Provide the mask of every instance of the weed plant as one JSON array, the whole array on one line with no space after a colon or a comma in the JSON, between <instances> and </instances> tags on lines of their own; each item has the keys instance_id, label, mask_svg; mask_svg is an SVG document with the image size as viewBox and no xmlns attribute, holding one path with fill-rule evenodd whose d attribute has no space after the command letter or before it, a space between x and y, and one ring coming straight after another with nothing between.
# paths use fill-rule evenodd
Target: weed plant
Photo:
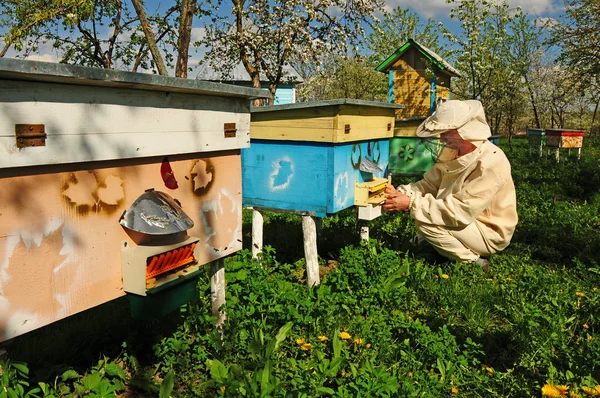
<instances>
[{"instance_id":1,"label":"weed plant","mask_svg":"<svg viewBox=\"0 0 600 398\"><path fill-rule=\"evenodd\" d=\"M126 342L111 359L101 357L102 362L77 371L60 393L65 370L55 376L36 376L49 365L39 365L31 377L24 373L23 364L2 363L4 389L26 392L38 386L37 395L42 396L39 382L54 396L72 396L90 374L97 374L106 389L92 396L116 396L121 393L187 397L412 397L540 397L544 385L568 386L572 396L593 394L600 380L598 261L600 250L600 148L593 138L587 137L580 162L573 156L558 164L552 156L530 156L526 140L514 139L512 152L503 146L511 162L517 192L519 223L510 247L491 258L492 270L487 274L472 266L444 260L428 249L412 249L408 243L415 229L407 213L385 215L370 223L371 241L359 243L359 224L352 209L323 219L319 244L322 284L311 289L306 288L300 216L274 213L265 214L265 247L258 262L247 249L226 260L227 295L225 324L217 329L210 314L210 281L208 273L199 277L199 300L153 323L128 325ZM245 247L249 247L250 215L245 213Z\"/></svg>"}]
</instances>

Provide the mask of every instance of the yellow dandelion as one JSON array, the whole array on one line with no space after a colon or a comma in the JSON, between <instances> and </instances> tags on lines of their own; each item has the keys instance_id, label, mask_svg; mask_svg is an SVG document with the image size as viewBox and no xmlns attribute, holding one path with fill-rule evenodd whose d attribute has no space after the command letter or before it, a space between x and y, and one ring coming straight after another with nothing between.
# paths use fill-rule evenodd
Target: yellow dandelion
<instances>
[{"instance_id":1,"label":"yellow dandelion","mask_svg":"<svg viewBox=\"0 0 600 398\"><path fill-rule=\"evenodd\" d=\"M585 297L585 293L581 292L576 292L576 296L581 297Z\"/></svg>"},{"instance_id":2,"label":"yellow dandelion","mask_svg":"<svg viewBox=\"0 0 600 398\"><path fill-rule=\"evenodd\" d=\"M343 331L339 333L339 337L342 339L347 340L345 339L350 339L352 336L348 333L345 331Z\"/></svg>"},{"instance_id":3,"label":"yellow dandelion","mask_svg":"<svg viewBox=\"0 0 600 398\"><path fill-rule=\"evenodd\" d=\"M494 280L491 278L486 278L486 280L490 282Z\"/></svg>"},{"instance_id":4,"label":"yellow dandelion","mask_svg":"<svg viewBox=\"0 0 600 398\"><path fill-rule=\"evenodd\" d=\"M413 373L412 372L408 372L407 376L412 378L413 377Z\"/></svg>"},{"instance_id":5,"label":"yellow dandelion","mask_svg":"<svg viewBox=\"0 0 600 398\"><path fill-rule=\"evenodd\" d=\"M559 390L562 396L566 396L570 387L569 386L559 385L558 385L554 387Z\"/></svg>"},{"instance_id":6,"label":"yellow dandelion","mask_svg":"<svg viewBox=\"0 0 600 398\"><path fill-rule=\"evenodd\" d=\"M598 395L597 391L593 388L591 388L583 386L582 389L582 390L586 395L591 396L596 396Z\"/></svg>"},{"instance_id":7,"label":"yellow dandelion","mask_svg":"<svg viewBox=\"0 0 600 398\"><path fill-rule=\"evenodd\" d=\"M317 374L316 370L315 370L311 373L313 374Z\"/></svg>"},{"instance_id":8,"label":"yellow dandelion","mask_svg":"<svg viewBox=\"0 0 600 398\"><path fill-rule=\"evenodd\" d=\"M458 394L459 391L458 390L456 387L452 387L451 392L453 394Z\"/></svg>"},{"instance_id":9,"label":"yellow dandelion","mask_svg":"<svg viewBox=\"0 0 600 398\"><path fill-rule=\"evenodd\" d=\"M599 287L595 286L593 288L594 291L598 290L598 288Z\"/></svg>"},{"instance_id":10,"label":"yellow dandelion","mask_svg":"<svg viewBox=\"0 0 600 398\"><path fill-rule=\"evenodd\" d=\"M221 386L220 389L222 393L225 393L226 389L226 387L225 386Z\"/></svg>"},{"instance_id":11,"label":"yellow dandelion","mask_svg":"<svg viewBox=\"0 0 600 398\"><path fill-rule=\"evenodd\" d=\"M553 385L549 384L545 384L542 388L542 395L543 397L556 398L561 398L563 395L559 389Z\"/></svg>"},{"instance_id":12,"label":"yellow dandelion","mask_svg":"<svg viewBox=\"0 0 600 398\"><path fill-rule=\"evenodd\" d=\"M365 347L368 349L372 346L371 345L370 343L367 343Z\"/></svg>"},{"instance_id":13,"label":"yellow dandelion","mask_svg":"<svg viewBox=\"0 0 600 398\"><path fill-rule=\"evenodd\" d=\"M596 394L600 396L600 385L596 385L594 389L595 389L596 393Z\"/></svg>"},{"instance_id":14,"label":"yellow dandelion","mask_svg":"<svg viewBox=\"0 0 600 398\"><path fill-rule=\"evenodd\" d=\"M363 341L363 339L362 338L358 338L354 340L354 343L357 345L362 345Z\"/></svg>"},{"instance_id":15,"label":"yellow dandelion","mask_svg":"<svg viewBox=\"0 0 600 398\"><path fill-rule=\"evenodd\" d=\"M589 342L593 340L594 338L593 336L589 335L588 335L586 340L588 341L586 342Z\"/></svg>"},{"instance_id":16,"label":"yellow dandelion","mask_svg":"<svg viewBox=\"0 0 600 398\"><path fill-rule=\"evenodd\" d=\"M507 281L511 281L514 279L510 277L507 277L506 279Z\"/></svg>"},{"instance_id":17,"label":"yellow dandelion","mask_svg":"<svg viewBox=\"0 0 600 398\"><path fill-rule=\"evenodd\" d=\"M442 274L442 278L445 279L449 279L449 275L447 274Z\"/></svg>"},{"instance_id":18,"label":"yellow dandelion","mask_svg":"<svg viewBox=\"0 0 600 398\"><path fill-rule=\"evenodd\" d=\"M490 367L486 366L484 368L488 373L493 374L494 374L494 370Z\"/></svg>"},{"instance_id":19,"label":"yellow dandelion","mask_svg":"<svg viewBox=\"0 0 600 398\"><path fill-rule=\"evenodd\" d=\"M588 329L589 329L589 326L586 322L583 326L583 328Z\"/></svg>"},{"instance_id":20,"label":"yellow dandelion","mask_svg":"<svg viewBox=\"0 0 600 398\"><path fill-rule=\"evenodd\" d=\"M304 343L303 345L302 343L301 349L305 351L307 351L311 349L312 347L313 346L309 343Z\"/></svg>"},{"instance_id":21,"label":"yellow dandelion","mask_svg":"<svg viewBox=\"0 0 600 398\"><path fill-rule=\"evenodd\" d=\"M321 342L325 342L328 341L328 337L324 335L319 335L318 338Z\"/></svg>"},{"instance_id":22,"label":"yellow dandelion","mask_svg":"<svg viewBox=\"0 0 600 398\"><path fill-rule=\"evenodd\" d=\"M298 338L296 341L297 344L300 345L304 344L305 343L305 339L303 338Z\"/></svg>"}]
</instances>

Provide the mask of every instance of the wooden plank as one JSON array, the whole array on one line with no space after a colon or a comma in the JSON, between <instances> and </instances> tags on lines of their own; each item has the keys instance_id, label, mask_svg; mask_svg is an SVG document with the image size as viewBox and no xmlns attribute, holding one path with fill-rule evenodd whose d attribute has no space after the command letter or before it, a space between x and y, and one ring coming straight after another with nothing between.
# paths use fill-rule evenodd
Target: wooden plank
<instances>
[{"instance_id":1,"label":"wooden plank","mask_svg":"<svg viewBox=\"0 0 600 398\"><path fill-rule=\"evenodd\" d=\"M418 119L416 120L410 120L404 121L396 120L394 131L394 137L416 137L416 130L418 126L422 123L424 119Z\"/></svg>"},{"instance_id":2,"label":"wooden plank","mask_svg":"<svg viewBox=\"0 0 600 398\"><path fill-rule=\"evenodd\" d=\"M395 109L390 107L367 106L352 104L344 104L340 105L311 108L285 109L276 111L252 113L251 132L251 139L284 140L320 142L344 142L357 141L369 138L378 138L389 137L393 134L391 127L388 131L388 125L393 126L393 122ZM350 132L346 133L346 125L350 125Z\"/></svg>"},{"instance_id":3,"label":"wooden plank","mask_svg":"<svg viewBox=\"0 0 600 398\"><path fill-rule=\"evenodd\" d=\"M0 104L0 111L4 116L0 121L0 168L136 158L243 148L249 146L249 134L250 120L248 101L244 99L175 93L154 92L123 88L96 87L7 80L0 80L0 94L5 99ZM45 146L17 149L14 132L16 124L44 124L47 137ZM224 123L235 123L237 130L236 137L226 138L224 134Z\"/></svg>"}]
</instances>

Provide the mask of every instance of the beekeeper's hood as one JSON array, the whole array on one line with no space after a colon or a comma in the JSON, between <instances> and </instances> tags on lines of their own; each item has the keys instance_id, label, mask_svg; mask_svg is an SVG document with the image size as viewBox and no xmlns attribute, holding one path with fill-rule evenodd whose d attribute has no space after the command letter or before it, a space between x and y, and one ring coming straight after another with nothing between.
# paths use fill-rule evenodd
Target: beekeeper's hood
<instances>
[{"instance_id":1,"label":"beekeeper's hood","mask_svg":"<svg viewBox=\"0 0 600 398\"><path fill-rule=\"evenodd\" d=\"M423 122L416 130L416 135L423 138L432 137L439 137L440 134L450 130L456 129L463 139L477 144L488 139L491 135L490 128L486 120L484 111L481 102L477 100L449 100L439 105L436 111Z\"/></svg>"}]
</instances>

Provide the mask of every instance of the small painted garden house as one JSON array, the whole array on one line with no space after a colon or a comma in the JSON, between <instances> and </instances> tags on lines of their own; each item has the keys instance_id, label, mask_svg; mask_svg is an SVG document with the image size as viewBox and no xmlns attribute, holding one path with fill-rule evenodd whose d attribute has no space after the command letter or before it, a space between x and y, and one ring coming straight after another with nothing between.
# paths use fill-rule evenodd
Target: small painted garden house
<instances>
[{"instance_id":1,"label":"small painted garden house","mask_svg":"<svg viewBox=\"0 0 600 398\"><path fill-rule=\"evenodd\" d=\"M429 152L420 147L419 142L415 135L416 129L421 122L435 111L437 104L441 101L450 99L450 82L452 77L460 77L459 72L437 54L414 40L410 39L377 67L377 71L389 74L388 102L404 106L396 110L396 118L394 132L394 136L390 141L390 152L389 169L393 174L420 176L434 164Z\"/></svg>"}]
</instances>

